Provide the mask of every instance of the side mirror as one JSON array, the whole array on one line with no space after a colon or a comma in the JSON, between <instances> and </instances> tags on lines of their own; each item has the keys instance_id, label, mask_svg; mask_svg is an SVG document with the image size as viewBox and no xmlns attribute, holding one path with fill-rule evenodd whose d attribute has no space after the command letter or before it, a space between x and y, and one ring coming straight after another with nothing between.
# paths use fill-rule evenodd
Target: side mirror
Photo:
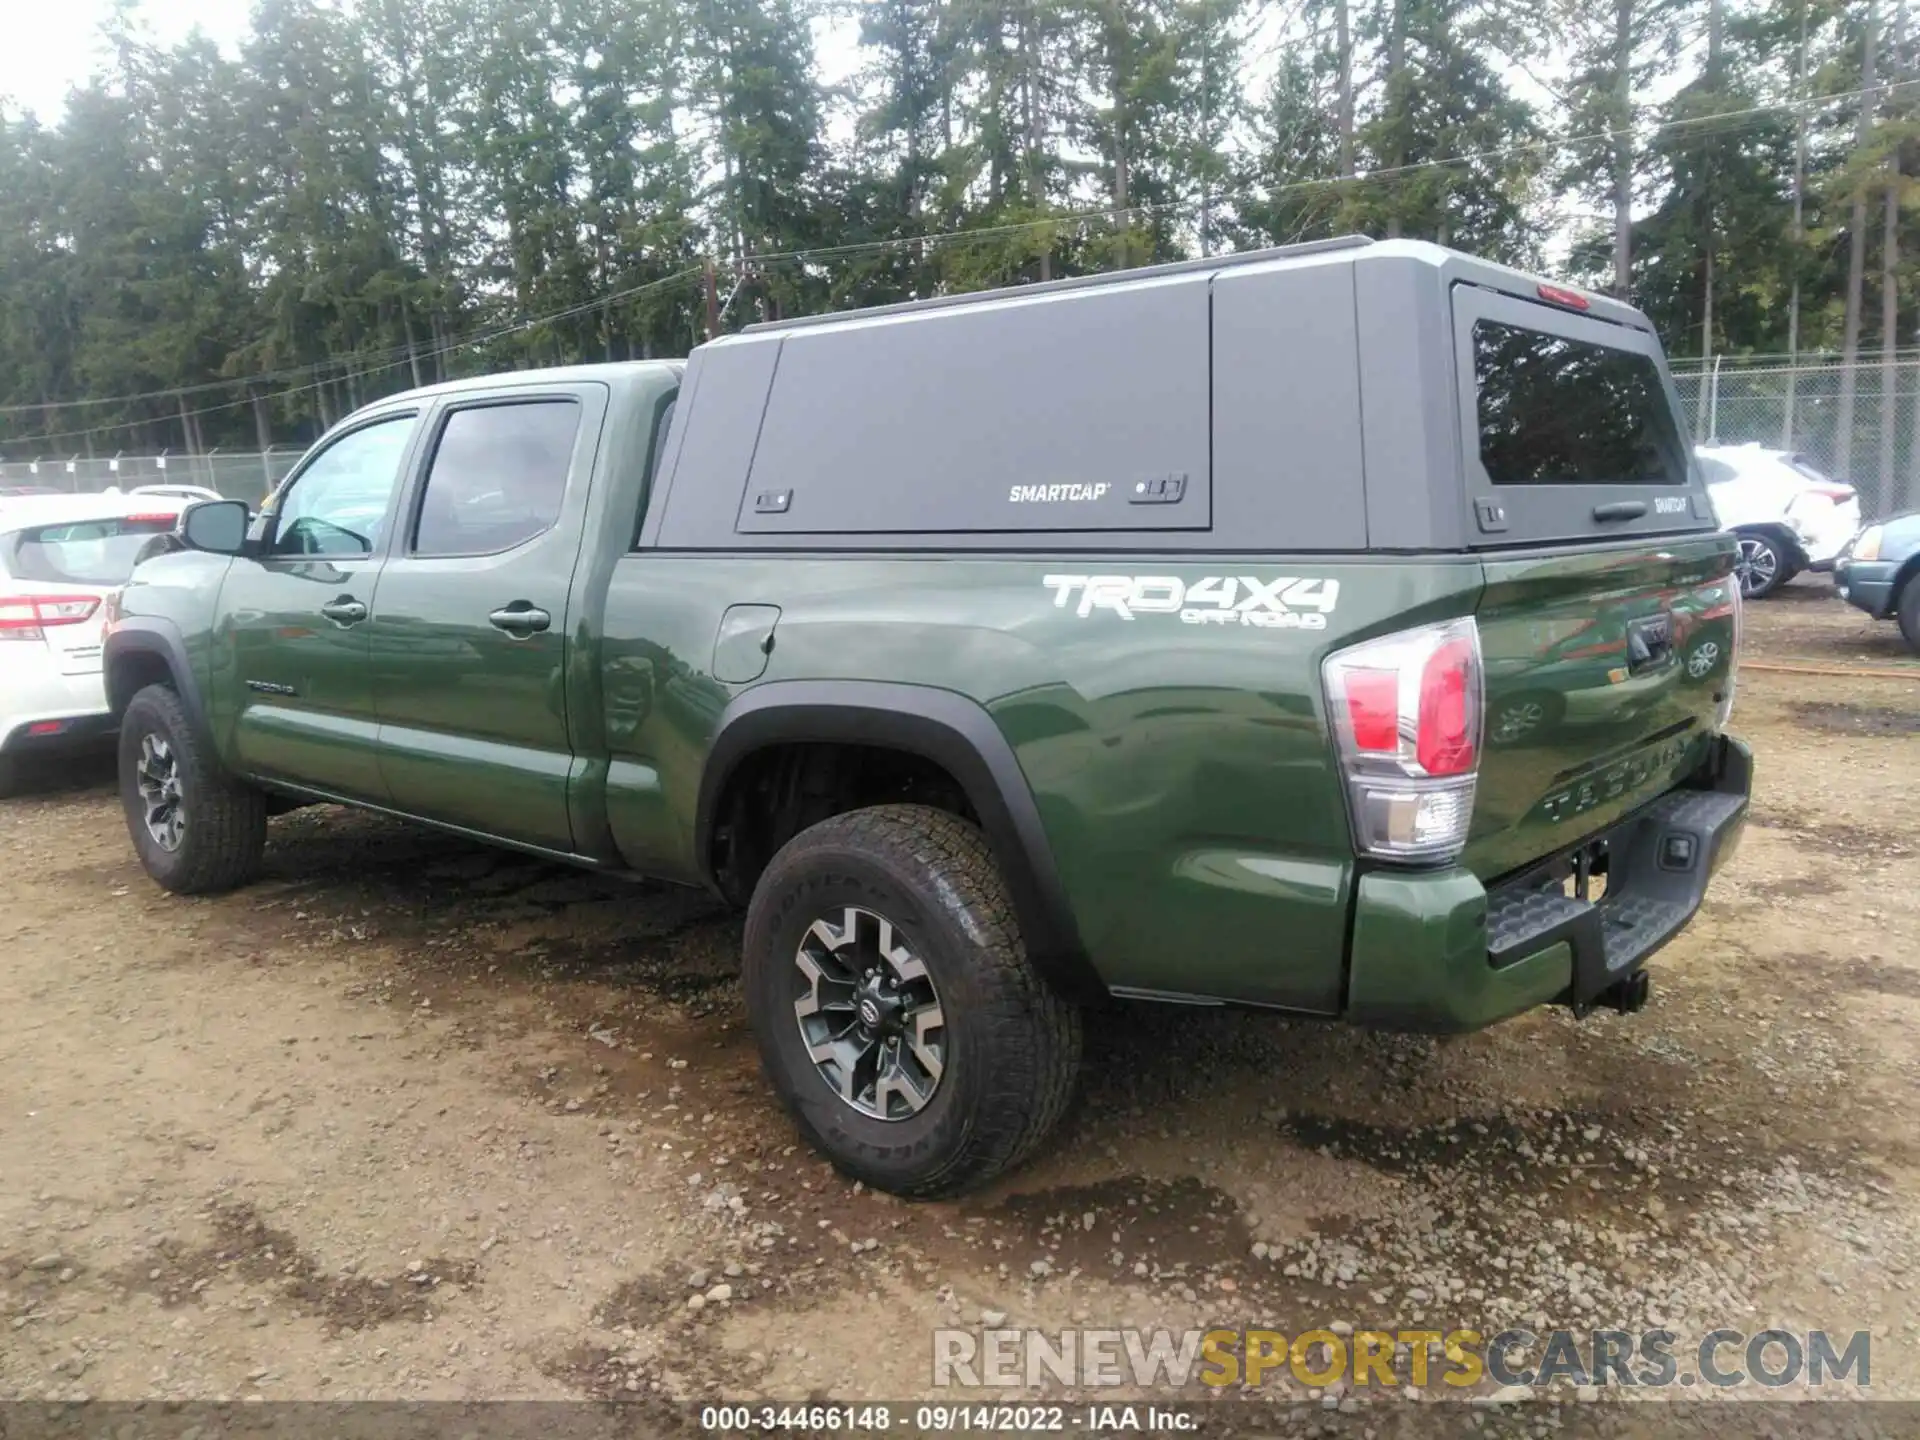
<instances>
[{"instance_id":1,"label":"side mirror","mask_svg":"<svg viewBox=\"0 0 1920 1440\"><path fill-rule=\"evenodd\" d=\"M196 502L185 508L181 515L179 535L189 549L218 554L235 555L241 554L245 546L250 520L248 507L244 501L232 500Z\"/></svg>"}]
</instances>

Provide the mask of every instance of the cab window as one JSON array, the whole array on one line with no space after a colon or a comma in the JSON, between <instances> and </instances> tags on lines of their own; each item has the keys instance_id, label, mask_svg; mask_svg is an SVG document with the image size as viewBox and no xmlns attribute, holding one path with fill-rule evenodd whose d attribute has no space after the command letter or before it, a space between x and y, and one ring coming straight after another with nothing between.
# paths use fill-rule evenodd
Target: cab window
<instances>
[{"instance_id":1,"label":"cab window","mask_svg":"<svg viewBox=\"0 0 1920 1440\"><path fill-rule=\"evenodd\" d=\"M415 417L411 414L384 418L346 434L322 451L292 480L279 496L271 554L278 556L319 556L341 558L370 555L380 547L386 519Z\"/></svg>"},{"instance_id":2,"label":"cab window","mask_svg":"<svg viewBox=\"0 0 1920 1440\"><path fill-rule=\"evenodd\" d=\"M580 421L580 405L570 398L493 404L455 410L446 417L429 468L411 553L418 557L487 555L510 550L550 530L559 518Z\"/></svg>"}]
</instances>

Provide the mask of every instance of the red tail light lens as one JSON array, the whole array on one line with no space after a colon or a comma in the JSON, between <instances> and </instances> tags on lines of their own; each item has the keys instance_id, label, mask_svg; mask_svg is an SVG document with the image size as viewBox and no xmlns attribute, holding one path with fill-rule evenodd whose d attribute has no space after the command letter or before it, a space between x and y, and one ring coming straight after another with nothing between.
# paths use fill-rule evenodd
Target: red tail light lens
<instances>
[{"instance_id":1,"label":"red tail light lens","mask_svg":"<svg viewBox=\"0 0 1920 1440\"><path fill-rule=\"evenodd\" d=\"M1345 676L1345 696L1349 730L1358 751L1394 754L1399 748L1399 673L1394 670L1366 670L1354 669Z\"/></svg>"},{"instance_id":2,"label":"red tail light lens","mask_svg":"<svg viewBox=\"0 0 1920 1440\"><path fill-rule=\"evenodd\" d=\"M29 595L25 596L0 596L0 640L42 640L45 628L82 623L91 617L99 605L99 597L84 595Z\"/></svg>"},{"instance_id":3,"label":"red tail light lens","mask_svg":"<svg viewBox=\"0 0 1920 1440\"><path fill-rule=\"evenodd\" d=\"M1477 625L1469 618L1402 632L1337 652L1324 661L1323 676L1344 767L1356 847L1362 853L1385 859L1433 861L1453 859L1464 845L1476 791L1484 683Z\"/></svg>"},{"instance_id":4,"label":"red tail light lens","mask_svg":"<svg viewBox=\"0 0 1920 1440\"><path fill-rule=\"evenodd\" d=\"M1479 662L1476 644L1462 637L1447 641L1429 655L1422 672L1416 747L1416 762L1429 776L1453 776L1472 772L1477 766L1478 729L1477 698L1468 692L1477 685Z\"/></svg>"}]
</instances>

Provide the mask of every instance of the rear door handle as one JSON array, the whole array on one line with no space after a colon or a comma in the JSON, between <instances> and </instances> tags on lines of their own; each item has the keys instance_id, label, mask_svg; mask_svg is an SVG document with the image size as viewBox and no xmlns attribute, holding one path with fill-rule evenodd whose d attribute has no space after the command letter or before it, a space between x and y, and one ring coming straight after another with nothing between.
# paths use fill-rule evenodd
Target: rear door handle
<instances>
[{"instance_id":1,"label":"rear door handle","mask_svg":"<svg viewBox=\"0 0 1920 1440\"><path fill-rule=\"evenodd\" d=\"M550 613L524 602L515 603L493 612L489 615L490 624L503 631L522 637L549 629L552 622Z\"/></svg>"},{"instance_id":2,"label":"rear door handle","mask_svg":"<svg viewBox=\"0 0 1920 1440\"><path fill-rule=\"evenodd\" d=\"M324 617L344 627L364 621L369 613L365 604L350 596L341 596L335 600L322 605L319 611Z\"/></svg>"},{"instance_id":3,"label":"rear door handle","mask_svg":"<svg viewBox=\"0 0 1920 1440\"><path fill-rule=\"evenodd\" d=\"M1595 507L1592 512L1592 519L1598 523L1632 520L1642 518L1649 512L1646 502L1629 500L1607 503Z\"/></svg>"}]
</instances>

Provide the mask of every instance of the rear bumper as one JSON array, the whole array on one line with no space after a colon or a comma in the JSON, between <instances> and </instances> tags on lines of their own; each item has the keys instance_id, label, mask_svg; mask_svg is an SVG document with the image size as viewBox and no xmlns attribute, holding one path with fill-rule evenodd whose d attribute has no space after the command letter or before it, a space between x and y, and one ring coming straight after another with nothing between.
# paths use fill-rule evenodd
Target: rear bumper
<instances>
[{"instance_id":1,"label":"rear bumper","mask_svg":"<svg viewBox=\"0 0 1920 1440\"><path fill-rule=\"evenodd\" d=\"M1566 1003L1579 1013L1629 993L1645 961L1682 930L1701 904L1712 876L1732 854L1744 827L1751 784L1751 751L1744 743L1724 735L1686 786L1670 791L1601 834L1487 889L1467 870L1370 873L1359 879L1346 1013L1355 1023L1407 1030L1457 1032L1477 1029L1545 1002ZM1593 903L1566 896L1560 883L1573 870L1599 863L1607 877L1607 893Z\"/></svg>"},{"instance_id":2,"label":"rear bumper","mask_svg":"<svg viewBox=\"0 0 1920 1440\"><path fill-rule=\"evenodd\" d=\"M1878 619L1887 618L1891 613L1894 598L1893 587L1899 566L1892 562L1843 559L1836 566L1834 571L1836 590L1844 600Z\"/></svg>"},{"instance_id":3,"label":"rear bumper","mask_svg":"<svg viewBox=\"0 0 1920 1440\"><path fill-rule=\"evenodd\" d=\"M0 732L0 753L10 757L25 755L62 753L85 749L95 749L107 746L118 733L116 718L105 711L75 715L51 715L8 719L1 723L8 727Z\"/></svg>"}]
</instances>

